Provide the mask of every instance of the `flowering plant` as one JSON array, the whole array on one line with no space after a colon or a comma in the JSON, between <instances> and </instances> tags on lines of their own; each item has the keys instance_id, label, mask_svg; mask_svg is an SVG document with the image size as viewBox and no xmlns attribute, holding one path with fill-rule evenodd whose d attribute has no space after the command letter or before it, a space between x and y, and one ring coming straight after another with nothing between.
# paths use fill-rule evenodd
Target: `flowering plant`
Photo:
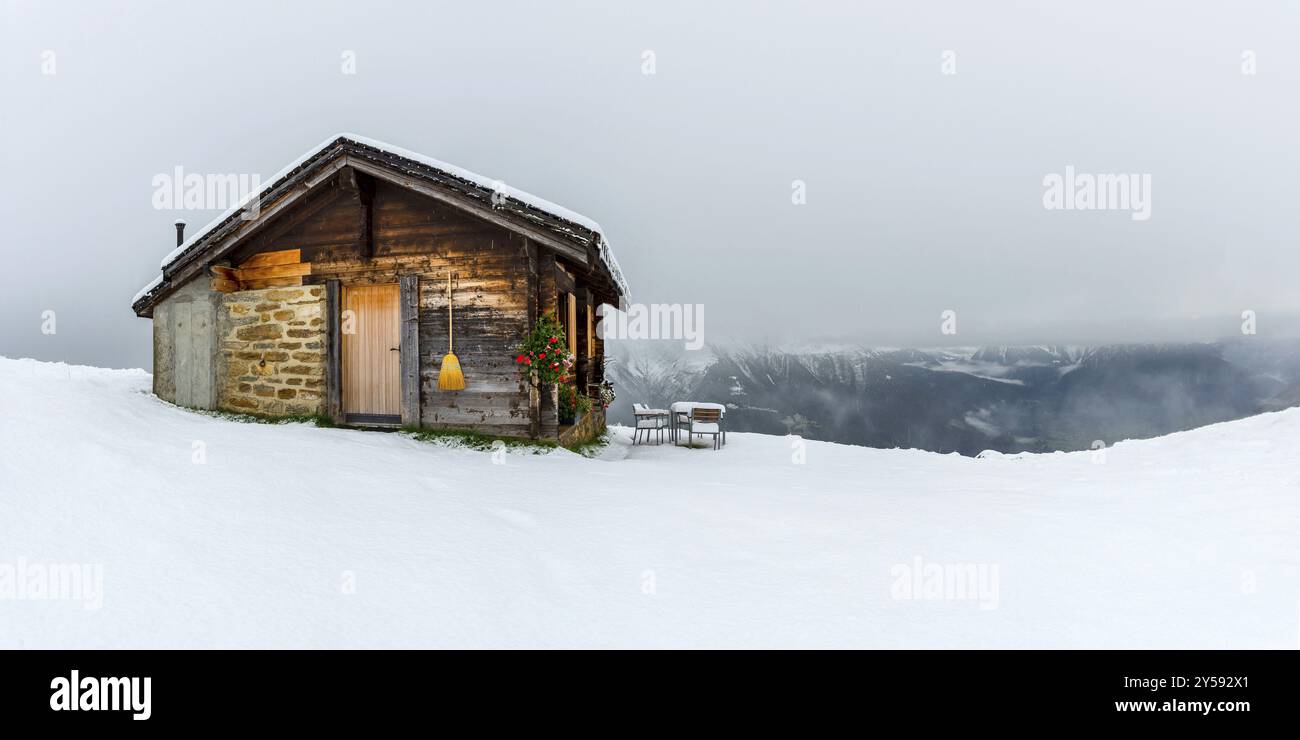
<instances>
[{"instance_id":1,"label":"flowering plant","mask_svg":"<svg viewBox=\"0 0 1300 740\"><path fill-rule=\"evenodd\" d=\"M601 384L599 393L602 409L608 409L615 399L616 395L611 382L606 381Z\"/></svg>"},{"instance_id":2,"label":"flowering plant","mask_svg":"<svg viewBox=\"0 0 1300 740\"><path fill-rule=\"evenodd\" d=\"M558 418L561 423L572 423L577 419L584 416L591 411L592 405L591 399L584 394L578 392L577 388L571 384L560 384L559 389Z\"/></svg>"},{"instance_id":3,"label":"flowering plant","mask_svg":"<svg viewBox=\"0 0 1300 740\"><path fill-rule=\"evenodd\" d=\"M536 385L545 385L568 382L571 378L575 358L568 350L568 343L563 328L551 313L538 318L529 334L517 350L514 360L521 377Z\"/></svg>"}]
</instances>

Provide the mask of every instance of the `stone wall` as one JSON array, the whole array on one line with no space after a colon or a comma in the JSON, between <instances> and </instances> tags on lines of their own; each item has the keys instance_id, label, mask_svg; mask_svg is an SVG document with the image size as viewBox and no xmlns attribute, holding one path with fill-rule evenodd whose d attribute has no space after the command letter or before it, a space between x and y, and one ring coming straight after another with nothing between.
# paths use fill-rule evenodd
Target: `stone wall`
<instances>
[{"instance_id":1,"label":"stone wall","mask_svg":"<svg viewBox=\"0 0 1300 740\"><path fill-rule=\"evenodd\" d=\"M244 291L223 294L218 316L218 334L220 338L219 387L219 408L229 411L265 415L314 415L323 413L325 392L326 336L324 290L320 285Z\"/></svg>"},{"instance_id":2,"label":"stone wall","mask_svg":"<svg viewBox=\"0 0 1300 740\"><path fill-rule=\"evenodd\" d=\"M571 426L561 427L558 436L560 446L570 447L592 441L601 436L606 429L605 411L593 402L593 408Z\"/></svg>"}]
</instances>

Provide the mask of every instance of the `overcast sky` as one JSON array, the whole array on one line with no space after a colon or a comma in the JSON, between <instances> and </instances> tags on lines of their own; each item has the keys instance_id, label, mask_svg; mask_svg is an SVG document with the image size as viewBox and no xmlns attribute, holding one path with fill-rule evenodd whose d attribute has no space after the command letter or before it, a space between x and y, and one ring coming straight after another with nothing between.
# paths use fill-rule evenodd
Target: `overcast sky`
<instances>
[{"instance_id":1,"label":"overcast sky","mask_svg":"<svg viewBox=\"0 0 1300 740\"><path fill-rule=\"evenodd\" d=\"M1210 339L1238 333L1243 309L1256 311L1262 337L1293 327L1300 304L1300 216L1296 132L1300 130L1300 5L1293 2L777 2L219 2L3 2L0 206L0 354L115 366L150 366L149 321L133 317L128 304L174 244L173 220L183 216L195 230L217 213L155 210L152 177L173 171L271 174L336 131L351 131L428 154L540 195L600 221L613 242L636 302L705 303L706 337L783 343L837 341L898 345ZM1070 165L1078 172L1150 174L1150 219L1135 221L1127 210L1045 210L1043 178ZM944 310L957 311L957 335L940 334ZM42 334L42 312L56 311L56 334ZM806 184L806 204L792 203L796 180ZM343 74L344 53L354 53L356 74Z\"/></svg>"}]
</instances>

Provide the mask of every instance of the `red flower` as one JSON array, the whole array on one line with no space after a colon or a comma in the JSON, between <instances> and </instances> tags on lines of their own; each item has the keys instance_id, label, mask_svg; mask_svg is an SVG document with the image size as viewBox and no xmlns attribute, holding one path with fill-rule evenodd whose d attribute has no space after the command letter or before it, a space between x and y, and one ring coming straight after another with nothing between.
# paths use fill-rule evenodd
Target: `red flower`
<instances>
[{"instance_id":1,"label":"red flower","mask_svg":"<svg viewBox=\"0 0 1300 740\"><path fill-rule=\"evenodd\" d=\"M546 357L546 352L545 354L544 352L539 354L538 358L544 360Z\"/></svg>"},{"instance_id":2,"label":"red flower","mask_svg":"<svg viewBox=\"0 0 1300 740\"><path fill-rule=\"evenodd\" d=\"M519 355L517 358L517 363L522 363L525 361L525 357L523 355Z\"/></svg>"},{"instance_id":3,"label":"red flower","mask_svg":"<svg viewBox=\"0 0 1300 740\"><path fill-rule=\"evenodd\" d=\"M558 340L557 337L554 336L550 337L549 342L552 344L556 344Z\"/></svg>"}]
</instances>

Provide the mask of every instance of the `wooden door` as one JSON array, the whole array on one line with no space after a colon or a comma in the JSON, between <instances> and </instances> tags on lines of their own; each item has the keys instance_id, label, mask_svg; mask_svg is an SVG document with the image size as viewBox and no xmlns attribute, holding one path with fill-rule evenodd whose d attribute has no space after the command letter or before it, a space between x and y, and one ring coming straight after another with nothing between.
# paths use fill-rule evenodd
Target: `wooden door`
<instances>
[{"instance_id":1,"label":"wooden door","mask_svg":"<svg viewBox=\"0 0 1300 740\"><path fill-rule=\"evenodd\" d=\"M398 423L400 419L401 388L400 383L400 292L398 284L346 286L342 289L341 345L342 397L344 414L348 421L359 423Z\"/></svg>"}]
</instances>

